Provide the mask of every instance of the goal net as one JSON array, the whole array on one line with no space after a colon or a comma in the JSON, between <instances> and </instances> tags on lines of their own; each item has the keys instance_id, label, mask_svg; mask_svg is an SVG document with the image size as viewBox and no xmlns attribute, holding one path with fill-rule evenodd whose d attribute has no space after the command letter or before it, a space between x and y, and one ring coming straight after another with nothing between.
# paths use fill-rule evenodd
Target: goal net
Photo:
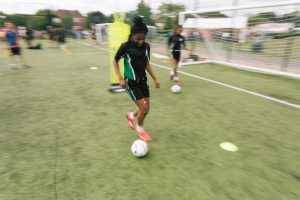
<instances>
[{"instance_id":1,"label":"goal net","mask_svg":"<svg viewBox=\"0 0 300 200\"><path fill-rule=\"evenodd\" d=\"M95 27L96 36L96 40L98 44L108 44L108 29L109 23L104 23L102 24L96 24Z\"/></svg>"},{"instance_id":2,"label":"goal net","mask_svg":"<svg viewBox=\"0 0 300 200\"><path fill-rule=\"evenodd\" d=\"M276 71L282 71L300 74L300 0L279 3L252 5L254 6L241 6L207 10L189 11L179 13L179 22L184 28L184 34L187 39L187 45L193 48L193 54L204 60L209 60L218 63L225 64L237 67L271 72ZM195 62L191 59L184 59L188 56L186 52L183 56L183 64L194 64Z\"/></svg>"}]
</instances>

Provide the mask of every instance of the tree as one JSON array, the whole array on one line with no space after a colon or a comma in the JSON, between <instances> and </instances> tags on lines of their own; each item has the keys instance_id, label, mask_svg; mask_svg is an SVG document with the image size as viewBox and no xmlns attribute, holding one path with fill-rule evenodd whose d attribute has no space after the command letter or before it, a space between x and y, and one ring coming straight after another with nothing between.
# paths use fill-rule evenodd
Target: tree
<instances>
[{"instance_id":1,"label":"tree","mask_svg":"<svg viewBox=\"0 0 300 200\"><path fill-rule=\"evenodd\" d=\"M126 14L125 23L130 24L132 20L133 20L136 15L136 11L129 11L124 14Z\"/></svg>"},{"instance_id":2,"label":"tree","mask_svg":"<svg viewBox=\"0 0 300 200\"><path fill-rule=\"evenodd\" d=\"M6 19L6 14L0 11L0 27L2 27L4 23L4 22Z\"/></svg>"},{"instance_id":3,"label":"tree","mask_svg":"<svg viewBox=\"0 0 300 200\"><path fill-rule=\"evenodd\" d=\"M15 24L17 26L23 26L23 27L27 26L27 23L29 16L18 14L14 14L12 15L8 15L6 18L6 20L11 22Z\"/></svg>"},{"instance_id":4,"label":"tree","mask_svg":"<svg viewBox=\"0 0 300 200\"><path fill-rule=\"evenodd\" d=\"M164 25L164 30L169 30L173 29L173 23L171 19L172 18L167 17L169 18L166 18Z\"/></svg>"},{"instance_id":5,"label":"tree","mask_svg":"<svg viewBox=\"0 0 300 200\"><path fill-rule=\"evenodd\" d=\"M291 13L288 13L282 16L282 18L281 16L279 20L282 22L289 23L295 23L296 28L297 27L300 27L300 13L299 11L295 11Z\"/></svg>"},{"instance_id":6,"label":"tree","mask_svg":"<svg viewBox=\"0 0 300 200\"><path fill-rule=\"evenodd\" d=\"M16 25L17 26L30 27L37 30L45 30L47 26L49 26L53 25L52 19L56 17L52 12L53 11L49 10L45 9L47 10L40 10L34 15L15 14L11 15L6 15L6 19L4 20L10 21ZM1 12L0 15L2 15ZM1 23L1 19L0 21Z\"/></svg>"},{"instance_id":7,"label":"tree","mask_svg":"<svg viewBox=\"0 0 300 200\"><path fill-rule=\"evenodd\" d=\"M113 14L112 14L108 16L106 16L106 23L113 23L114 19L113 18Z\"/></svg>"},{"instance_id":8,"label":"tree","mask_svg":"<svg viewBox=\"0 0 300 200\"><path fill-rule=\"evenodd\" d=\"M45 30L47 26L52 26L53 24L53 23L52 19L58 17L52 13L51 10L45 9L47 10L39 10L35 15L29 16L27 23L27 26L29 26L33 28L34 29L41 30Z\"/></svg>"},{"instance_id":9,"label":"tree","mask_svg":"<svg viewBox=\"0 0 300 200\"><path fill-rule=\"evenodd\" d=\"M259 13L258 15L250 16L248 20L248 26L255 26L262 23L274 23L278 21L278 18L274 12L267 12L263 13Z\"/></svg>"},{"instance_id":10,"label":"tree","mask_svg":"<svg viewBox=\"0 0 300 200\"><path fill-rule=\"evenodd\" d=\"M95 12L91 12L87 14L86 23L87 27L94 26L96 24L103 23L107 23L107 18L104 14L99 11L93 11Z\"/></svg>"},{"instance_id":11,"label":"tree","mask_svg":"<svg viewBox=\"0 0 300 200\"><path fill-rule=\"evenodd\" d=\"M152 19L152 15L151 8L147 5L145 4L143 0L138 4L136 12L136 14L142 16L143 16L143 22L147 25L154 25L154 23Z\"/></svg>"},{"instance_id":12,"label":"tree","mask_svg":"<svg viewBox=\"0 0 300 200\"><path fill-rule=\"evenodd\" d=\"M214 12L201 13L200 16L203 18L225 18L229 17L217 11L216 11Z\"/></svg>"},{"instance_id":13,"label":"tree","mask_svg":"<svg viewBox=\"0 0 300 200\"><path fill-rule=\"evenodd\" d=\"M66 29L67 30L71 30L73 25L73 19L70 17L64 17L62 20L61 26L62 24Z\"/></svg>"},{"instance_id":14,"label":"tree","mask_svg":"<svg viewBox=\"0 0 300 200\"><path fill-rule=\"evenodd\" d=\"M165 24L164 29L169 31L169 30L174 28L178 23L178 13L184 11L185 11L185 5L181 4L176 4L164 3L160 5L158 9L159 10L158 17L158 21L160 21L164 23Z\"/></svg>"},{"instance_id":15,"label":"tree","mask_svg":"<svg viewBox=\"0 0 300 200\"><path fill-rule=\"evenodd\" d=\"M46 29L47 26L51 26L53 22L52 23L52 19L57 17L51 10L45 9L47 10L41 10L36 13L37 16L41 16L42 18L40 19L44 21L42 23L41 21L41 25L40 29Z\"/></svg>"},{"instance_id":16,"label":"tree","mask_svg":"<svg viewBox=\"0 0 300 200\"><path fill-rule=\"evenodd\" d=\"M42 16L32 15L31 17L30 15L26 26L36 30L41 30L43 29L44 21L44 17Z\"/></svg>"}]
</instances>

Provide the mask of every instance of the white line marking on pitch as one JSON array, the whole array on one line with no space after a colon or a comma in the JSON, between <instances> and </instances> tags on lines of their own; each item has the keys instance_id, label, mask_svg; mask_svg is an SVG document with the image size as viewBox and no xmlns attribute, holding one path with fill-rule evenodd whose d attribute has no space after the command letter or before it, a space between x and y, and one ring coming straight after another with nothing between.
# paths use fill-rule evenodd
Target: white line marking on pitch
<instances>
[{"instance_id":1,"label":"white line marking on pitch","mask_svg":"<svg viewBox=\"0 0 300 200\"><path fill-rule=\"evenodd\" d=\"M161 54L155 53L153 53L152 56L156 58L163 59L169 59L169 57Z\"/></svg>"},{"instance_id":2,"label":"white line marking on pitch","mask_svg":"<svg viewBox=\"0 0 300 200\"><path fill-rule=\"evenodd\" d=\"M289 102L278 99L268 96L255 92L230 85L220 82L216 81L203 77L198 76L187 72L179 71L177 72L179 73L196 78L202 80L212 83L216 84L242 92L250 94L256 96L266 99L282 104L293 107L299 109L300 109L300 105L291 103ZM106 49L93 46L86 43L81 42L77 42L79 43L105 51L114 53L115 52ZM150 62L153 65L164 69L171 70L171 68L158 64L157 64Z\"/></svg>"}]
</instances>

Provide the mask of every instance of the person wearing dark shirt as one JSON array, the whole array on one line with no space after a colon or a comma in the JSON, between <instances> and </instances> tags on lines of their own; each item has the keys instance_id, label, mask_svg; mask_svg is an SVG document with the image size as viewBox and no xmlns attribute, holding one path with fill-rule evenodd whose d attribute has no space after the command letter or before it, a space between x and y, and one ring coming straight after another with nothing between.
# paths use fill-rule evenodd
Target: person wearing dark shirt
<instances>
[{"instance_id":1,"label":"person wearing dark shirt","mask_svg":"<svg viewBox=\"0 0 300 200\"><path fill-rule=\"evenodd\" d=\"M168 38L168 46L171 60L172 60L173 69L174 70L170 71L170 79L175 81L175 84L179 84L179 80L177 71L178 65L179 61L180 63L180 58L182 49L186 49L185 46L185 39L181 34L182 30L183 30L181 25L179 25L174 29L174 33Z\"/></svg>"},{"instance_id":2,"label":"person wearing dark shirt","mask_svg":"<svg viewBox=\"0 0 300 200\"><path fill-rule=\"evenodd\" d=\"M27 28L26 31L26 38L25 36L26 42L28 47L32 46L32 41L34 38L33 34L33 30L31 28Z\"/></svg>"},{"instance_id":3,"label":"person wearing dark shirt","mask_svg":"<svg viewBox=\"0 0 300 200\"><path fill-rule=\"evenodd\" d=\"M134 19L134 24L131 29L129 40L121 45L115 56L114 67L116 73L119 78L120 85L125 88L127 92L131 98L135 103L137 107L136 111L127 113L126 117L131 128L135 129L138 136L142 139L146 141L151 141L152 139L150 135L145 131L143 127L144 123L144 119L149 111L150 105L150 98L149 87L147 83L146 69L154 81L155 87L159 88L160 84L156 77L154 72L150 64L150 45L145 41L148 30L147 26L143 22L141 17L137 16ZM118 62L123 57L124 59L124 75L122 76L120 72ZM137 123L135 126L134 121L135 116L137 119Z\"/></svg>"},{"instance_id":4,"label":"person wearing dark shirt","mask_svg":"<svg viewBox=\"0 0 300 200\"><path fill-rule=\"evenodd\" d=\"M66 36L66 28L64 26L60 26L62 27L59 27L57 32L58 36L57 34L59 46L61 48L66 48L66 38L65 40Z\"/></svg>"}]
</instances>

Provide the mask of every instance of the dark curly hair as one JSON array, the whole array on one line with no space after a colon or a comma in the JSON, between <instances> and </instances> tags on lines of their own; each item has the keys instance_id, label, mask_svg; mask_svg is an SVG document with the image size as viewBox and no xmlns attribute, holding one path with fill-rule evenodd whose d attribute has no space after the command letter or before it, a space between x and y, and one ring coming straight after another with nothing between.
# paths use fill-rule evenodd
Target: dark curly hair
<instances>
[{"instance_id":1,"label":"dark curly hair","mask_svg":"<svg viewBox=\"0 0 300 200\"><path fill-rule=\"evenodd\" d=\"M136 15L133 20L133 25L131 27L131 32L129 38L130 40L131 36L133 36L135 34L140 33L144 33L146 36L148 32L148 29L146 25L146 24L143 23L143 19L139 16Z\"/></svg>"}]
</instances>

